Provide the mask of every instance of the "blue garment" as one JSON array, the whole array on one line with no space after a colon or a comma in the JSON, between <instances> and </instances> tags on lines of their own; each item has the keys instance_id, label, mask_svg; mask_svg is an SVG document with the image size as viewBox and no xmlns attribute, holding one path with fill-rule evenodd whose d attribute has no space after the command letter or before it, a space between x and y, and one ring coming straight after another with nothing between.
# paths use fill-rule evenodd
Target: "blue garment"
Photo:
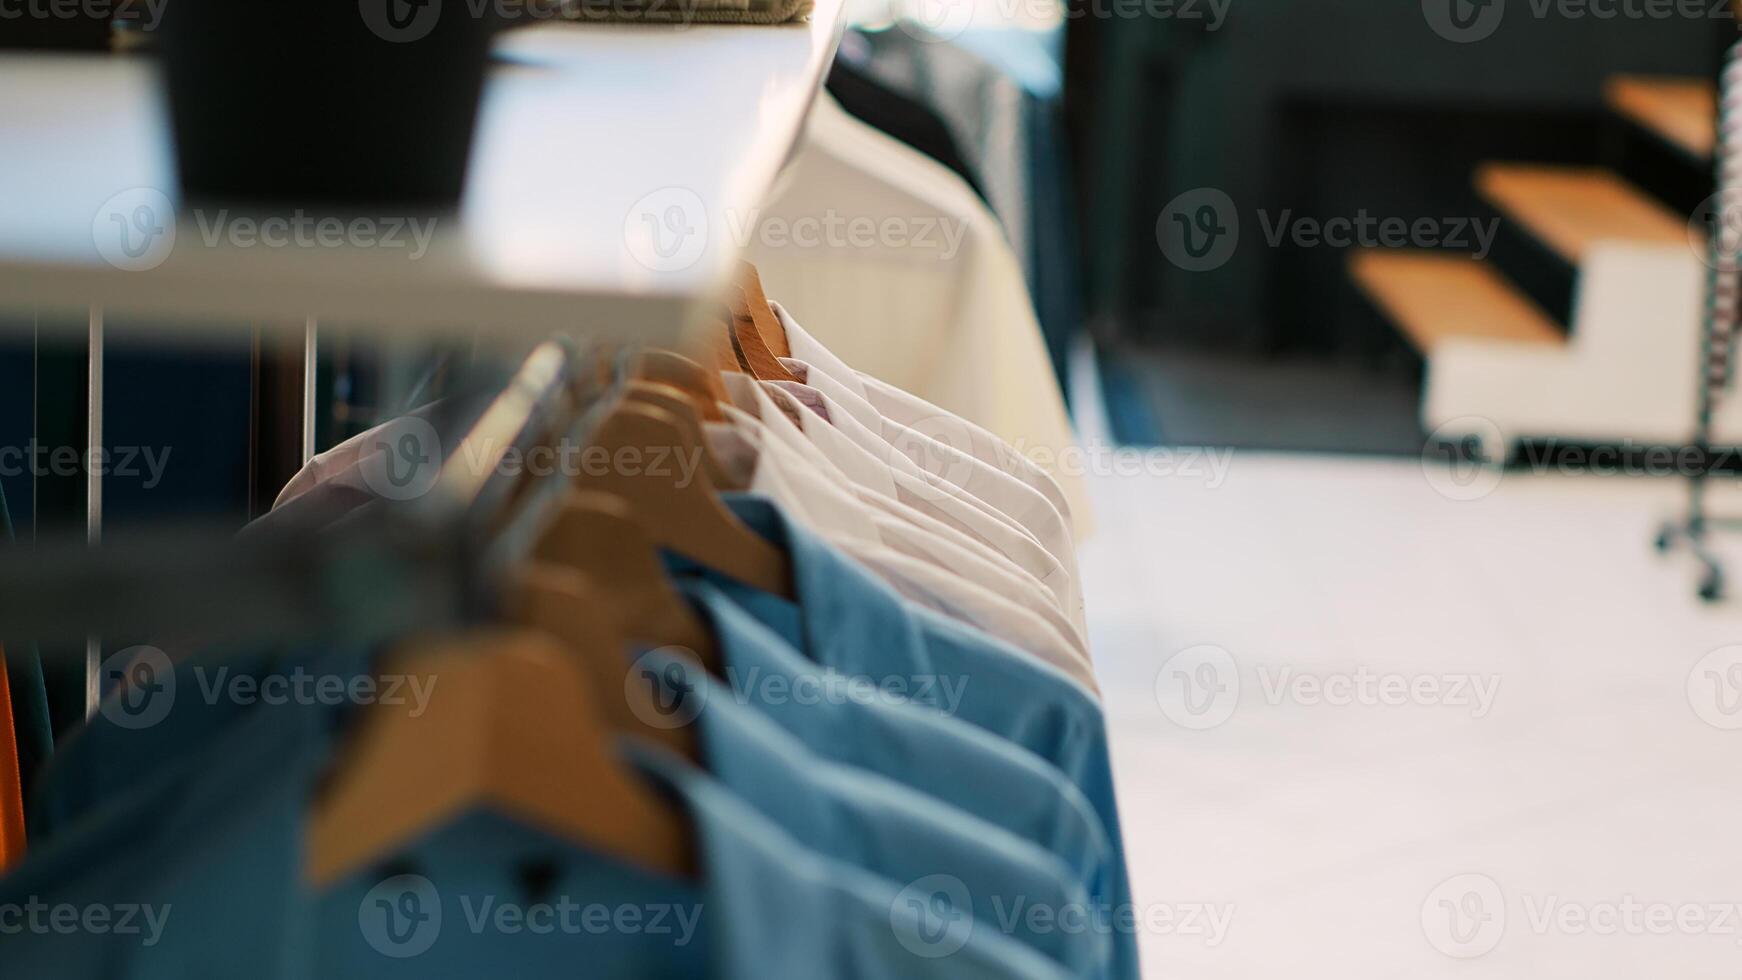
<instances>
[{"instance_id":1,"label":"blue garment","mask_svg":"<svg viewBox=\"0 0 1742 980\"><path fill-rule=\"evenodd\" d=\"M1006 741L922 704L852 696L851 678L809 662L710 583L697 577L679 582L717 635L728 682L734 695L777 723L819 756L890 778L1037 844L1066 861L1092 897L1105 902L1110 893L1108 878L1113 851L1092 805L1056 768ZM805 693L807 685L827 685L829 694L817 698Z\"/></svg>"},{"instance_id":2,"label":"blue garment","mask_svg":"<svg viewBox=\"0 0 1742 980\"><path fill-rule=\"evenodd\" d=\"M161 980L241 976L310 980L316 977L569 977L580 967L607 980L651 977L886 978L1007 977L1058 980L1066 975L1055 963L991 930L965 928L953 908L908 904L893 882L813 854L702 773L652 752L633 752L633 765L680 800L693 819L704 867L700 881L679 881L632 867L485 812L466 814L367 871L316 897L301 882L301 843L306 809L345 712L309 705L256 706L230 726L221 742L205 744L159 774L155 793L137 792L83 823L0 882L0 904L115 909L136 904L156 911L149 936L41 929L6 936L7 973ZM940 957L937 937L961 944Z\"/></svg>"},{"instance_id":3,"label":"blue garment","mask_svg":"<svg viewBox=\"0 0 1742 980\"><path fill-rule=\"evenodd\" d=\"M755 618L820 665L845 674L879 678L930 677L960 685L953 716L1003 738L1054 765L1081 790L1098 813L1111 849L1102 926L1115 932L1118 972L1123 976L1138 975L1135 938L1128 929L1114 928L1131 906L1104 719L1093 695L1050 666L980 631L908 603L868 571L786 517L771 501L751 494L724 494L731 511L758 533L789 554L793 568L796 603L689 564L685 571L707 578Z\"/></svg>"},{"instance_id":4,"label":"blue garment","mask_svg":"<svg viewBox=\"0 0 1742 980\"><path fill-rule=\"evenodd\" d=\"M46 844L88 815L126 797L134 787L144 785L181 763L202 747L224 737L225 730L248 714L249 704L225 694L237 679L246 678L257 687L268 677L290 677L296 670L320 674L355 671L361 652L331 654L265 646L245 648L212 647L173 666L173 678L155 689L151 697L168 699L166 706L149 726L129 727L126 714L102 709L66 737L42 775L28 815L32 844ZM105 704L111 704L121 695L112 689Z\"/></svg>"},{"instance_id":5,"label":"blue garment","mask_svg":"<svg viewBox=\"0 0 1742 980\"><path fill-rule=\"evenodd\" d=\"M636 669L658 686L660 703L693 709L706 769L721 783L816 852L904 884L940 876L959 885L978 927L1001 931L1058 962L1076 976L1105 975L1110 949L1105 936L1076 925L1089 908L1087 892L1061 860L1034 844L892 780L817 757L789 733L736 698L732 690L713 680L695 660L653 650L636 661Z\"/></svg>"},{"instance_id":6,"label":"blue garment","mask_svg":"<svg viewBox=\"0 0 1742 980\"><path fill-rule=\"evenodd\" d=\"M331 730L341 716L330 709L292 704L226 715L232 722L218 739L189 743L133 784L122 786L102 805L67 827L48 844L33 848L22 865L0 880L0 906L36 901L42 905L105 909L117 922L133 908L131 925L145 932L29 931L6 937L5 958L9 974L163 980L232 976L272 978L295 976L289 955L302 947L284 937L307 898L300 893L301 845L306 803L326 758Z\"/></svg>"},{"instance_id":7,"label":"blue garment","mask_svg":"<svg viewBox=\"0 0 1742 980\"><path fill-rule=\"evenodd\" d=\"M30 798L42 770L48 763L54 748L53 730L44 671L40 653L35 642L14 642L4 646L9 690L0 690L0 697L10 697L22 788L27 802ZM3 486L0 486L0 545L11 545L14 540L14 530L8 509Z\"/></svg>"}]
</instances>

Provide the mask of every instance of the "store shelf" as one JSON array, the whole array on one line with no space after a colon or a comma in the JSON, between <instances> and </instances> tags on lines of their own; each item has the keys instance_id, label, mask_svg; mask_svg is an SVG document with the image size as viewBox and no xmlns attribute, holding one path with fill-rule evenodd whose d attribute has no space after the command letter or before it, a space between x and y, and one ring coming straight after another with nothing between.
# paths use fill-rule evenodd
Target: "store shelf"
<instances>
[{"instance_id":1,"label":"store shelf","mask_svg":"<svg viewBox=\"0 0 1742 980\"><path fill-rule=\"evenodd\" d=\"M303 243L273 247L253 239L245 214L194 210L175 200L173 150L155 67L148 59L0 55L0 309L104 310L166 319L191 331L234 328L239 321L302 324L305 318L394 332L478 331L513 342L541 339L556 330L671 339L726 280L750 222L792 150L840 35L842 0L819 0L809 23L783 26L640 26L552 23L506 33L486 91L466 194L457 213L438 217L423 255L406 224L397 247L320 238L308 224ZM117 251L121 227L154 201L177 213L173 244L135 259ZM377 214L376 240L403 214ZM310 153L319 153L319 134L310 134Z\"/></svg>"}]
</instances>

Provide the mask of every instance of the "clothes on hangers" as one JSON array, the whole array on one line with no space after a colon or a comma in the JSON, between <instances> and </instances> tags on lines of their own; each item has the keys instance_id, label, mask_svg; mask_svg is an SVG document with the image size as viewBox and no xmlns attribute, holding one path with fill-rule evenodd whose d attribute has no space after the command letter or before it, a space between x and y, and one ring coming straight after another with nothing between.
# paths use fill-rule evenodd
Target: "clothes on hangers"
<instances>
[{"instance_id":1,"label":"clothes on hangers","mask_svg":"<svg viewBox=\"0 0 1742 980\"><path fill-rule=\"evenodd\" d=\"M23 857L26 841L23 796L23 788L11 702L8 698L0 698L0 874ZM10 686L5 660L5 646L0 643L0 690L9 690Z\"/></svg>"},{"instance_id":2,"label":"clothes on hangers","mask_svg":"<svg viewBox=\"0 0 1742 980\"><path fill-rule=\"evenodd\" d=\"M984 200L986 195L946 123L929 107L884 84L843 58L837 58L833 63L826 83L827 91L853 116L924 153L957 174ZM851 30L842 44L850 46L857 36Z\"/></svg>"},{"instance_id":3,"label":"clothes on hangers","mask_svg":"<svg viewBox=\"0 0 1742 980\"><path fill-rule=\"evenodd\" d=\"M843 42L841 59L943 118L976 173L985 172L997 193L985 196L1006 229L1019 256L1061 385L1065 385L1070 342L1080 329L1083 315L1082 276L1077 217L1065 130L1058 34L1019 29L974 28L945 40L910 21L899 30L853 31ZM910 142L905 135L860 116L899 139Z\"/></svg>"},{"instance_id":4,"label":"clothes on hangers","mask_svg":"<svg viewBox=\"0 0 1742 980\"><path fill-rule=\"evenodd\" d=\"M822 228L843 216L886 231L864 238L751 235L750 258L761 271L768 293L847 363L954 416L973 421L1048 472L1066 497L1077 534L1089 532L1089 510L1082 483L1084 465L1020 266L997 221L962 180L944 166L853 118L825 93L816 100L798 153L780 193L758 215L763 227Z\"/></svg>"},{"instance_id":5,"label":"clothes on hangers","mask_svg":"<svg viewBox=\"0 0 1742 980\"><path fill-rule=\"evenodd\" d=\"M526 412L526 431L545 441L591 431L650 466L666 465L672 485L513 477L489 512L488 555L536 555L537 566L575 575L575 622L596 624L547 649L545 666L498 690L488 647L420 662L393 643L333 636L220 645L176 657L167 714L140 729L122 712L100 711L60 747L31 805L32 852L0 882L0 901L117 902L167 910L149 947L118 937L21 936L13 962L71 977L571 976L578 962L602 977L1136 978L1130 890L1101 709L1082 622L1070 501L1056 478L987 431L850 368L783 309L772 309L792 355L761 380L722 364L705 413L677 393L657 411L614 390L599 407L550 384L560 412ZM630 507L629 493L658 499L705 472L726 481L686 513L780 559L781 575L733 577L729 552L687 551L682 527L622 542L647 549L645 563L588 563L568 543L542 550L525 545L584 508L625 528L655 512ZM392 506L369 476L393 448L390 421L316 457L256 528L344 537L361 533ZM377 853L319 864L335 787L395 786L402 795L371 796L366 837L387 826ZM401 695L426 699L447 728L418 727L420 710L327 699L211 696L212 691L336 690L409 671ZM663 909L669 929L526 929L563 908ZM666 590L659 624L630 621L653 605L587 577L643 581ZM650 646L677 607L694 613L693 650ZM418 694L417 662L447 663L473 684L454 690L438 672ZM712 461L655 455L654 436L687 441ZM584 801L585 826L554 816L558 798ZM620 698L614 721L582 720L599 698ZM613 783L620 775L660 802L653 810ZM393 799L433 800L404 810L420 822L406 832ZM532 725L553 704L576 725ZM505 795L471 774L510 772ZM573 793L581 773L601 779L588 797ZM592 767L555 767L566 757L610 760ZM638 816L671 831L636 837ZM651 731L675 723L688 731L670 742ZM577 693L541 701L541 682ZM547 734L582 740L570 757ZM499 575L496 556L472 574Z\"/></svg>"},{"instance_id":6,"label":"clothes on hangers","mask_svg":"<svg viewBox=\"0 0 1742 980\"><path fill-rule=\"evenodd\" d=\"M1029 276L1034 230L1030 207L1033 198L1027 107L1028 96L1020 82L957 41L927 33L922 27L909 21L899 29L855 30L842 43L840 58L883 85L925 105L943 120L975 172L983 178L987 199Z\"/></svg>"},{"instance_id":7,"label":"clothes on hangers","mask_svg":"<svg viewBox=\"0 0 1742 980\"><path fill-rule=\"evenodd\" d=\"M21 799L27 801L40 773L54 751L54 738L45 677L39 652L35 643L0 644L0 659L4 660L4 684L0 684L0 692L6 696L10 724L4 726L6 731L0 738L8 738L17 769L16 778ZM14 532L3 488L0 486L0 545L14 542ZM0 798L5 794L4 784L0 782Z\"/></svg>"}]
</instances>

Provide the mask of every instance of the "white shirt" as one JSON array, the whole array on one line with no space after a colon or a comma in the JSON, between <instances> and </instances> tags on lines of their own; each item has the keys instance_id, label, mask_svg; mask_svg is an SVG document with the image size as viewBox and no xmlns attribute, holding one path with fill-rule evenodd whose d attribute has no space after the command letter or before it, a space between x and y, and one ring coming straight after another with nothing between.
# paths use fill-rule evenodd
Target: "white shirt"
<instances>
[{"instance_id":1,"label":"white shirt","mask_svg":"<svg viewBox=\"0 0 1742 980\"><path fill-rule=\"evenodd\" d=\"M1048 582L1065 585L1062 570L1037 543L959 499L956 487L926 484L866 451L802 406L783 388L755 381L747 375L731 375L725 383L739 410L750 415L791 450L794 459L812 460L828 473L838 473L852 482L852 488L873 510L891 514L927 534L919 549L934 555L941 551L946 568L960 570L951 560L970 563L982 573L983 583L1006 591L1049 621L1086 653L1085 631L1069 618ZM1041 564L1042 572L1033 572L1003 550L1020 542L1027 545L1025 558ZM931 541L940 537L944 544L933 547ZM893 451L879 443L885 454Z\"/></svg>"},{"instance_id":2,"label":"white shirt","mask_svg":"<svg viewBox=\"0 0 1742 980\"><path fill-rule=\"evenodd\" d=\"M1036 452L1066 490L1080 534L1088 531L1088 509L1080 474L1059 472L1056 464L1076 442L1019 263L996 219L958 175L908 146L853 118L824 92L814 103L799 150L778 194L758 212L747 256L759 269L766 289L857 368L987 429L1025 451ZM796 355L828 371L828 367L795 348Z\"/></svg>"},{"instance_id":3,"label":"white shirt","mask_svg":"<svg viewBox=\"0 0 1742 980\"><path fill-rule=\"evenodd\" d=\"M855 415L821 389L795 382L770 382L769 387L801 403L810 413L801 417L801 431L847 473L854 472L841 460L851 456L884 471L876 486L893 483L897 499L954 527L966 520L966 532L1041 582L1051 593L1079 637L1087 635L1077 577L1019 521L958 485L965 477L952 481L928 470L860 422ZM982 463L956 453L956 467L938 451L925 454L948 471ZM1022 486L1035 502L1056 518L1056 513L1045 500ZM807 375L826 387L828 380L819 372ZM1055 522L1054 529L1062 534L1062 523Z\"/></svg>"},{"instance_id":4,"label":"white shirt","mask_svg":"<svg viewBox=\"0 0 1742 980\"><path fill-rule=\"evenodd\" d=\"M1086 647L1051 604L1051 596L1035 582L962 544L947 528L929 527L905 505L855 483L802 436L778 408L769 407L760 419L732 404L723 408L730 422L707 425L718 455L728 465L744 466L751 454L736 438L754 447L753 471L745 476L746 489L772 497L793 518L870 569L911 601L969 624L1061 670L1093 689L1095 684Z\"/></svg>"},{"instance_id":5,"label":"white shirt","mask_svg":"<svg viewBox=\"0 0 1742 980\"><path fill-rule=\"evenodd\" d=\"M1085 531L1074 524L1072 501L1050 473L981 426L946 411L910 393L854 370L805 330L778 302L771 304L783 327L794 359L823 374L856 397L857 402L888 424L902 426L959 451L1037 492L1054 507L1070 539L1079 539Z\"/></svg>"}]
</instances>

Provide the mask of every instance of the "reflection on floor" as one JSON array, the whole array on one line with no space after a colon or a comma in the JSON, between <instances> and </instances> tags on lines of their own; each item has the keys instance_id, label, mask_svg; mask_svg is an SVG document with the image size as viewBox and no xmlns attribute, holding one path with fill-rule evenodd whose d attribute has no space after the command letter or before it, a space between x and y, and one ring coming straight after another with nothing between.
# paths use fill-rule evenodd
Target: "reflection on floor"
<instances>
[{"instance_id":1,"label":"reflection on floor","mask_svg":"<svg viewBox=\"0 0 1742 980\"><path fill-rule=\"evenodd\" d=\"M1314 456L1238 451L1222 481L1191 475L1095 475L1092 484L1103 534L1082 549L1092 642L1107 702L1147 976L1175 978L1624 977L1735 978L1742 954L1742 651L1742 601L1706 607L1693 598L1695 571L1686 556L1661 558L1649 546L1657 521L1680 503L1679 484L1639 479L1509 473L1477 500L1412 459ZM1104 435L1097 397L1078 397L1085 439ZM1078 357L1075 378L1093 385L1092 358ZM1733 567L1742 578L1742 538Z\"/></svg>"}]
</instances>

